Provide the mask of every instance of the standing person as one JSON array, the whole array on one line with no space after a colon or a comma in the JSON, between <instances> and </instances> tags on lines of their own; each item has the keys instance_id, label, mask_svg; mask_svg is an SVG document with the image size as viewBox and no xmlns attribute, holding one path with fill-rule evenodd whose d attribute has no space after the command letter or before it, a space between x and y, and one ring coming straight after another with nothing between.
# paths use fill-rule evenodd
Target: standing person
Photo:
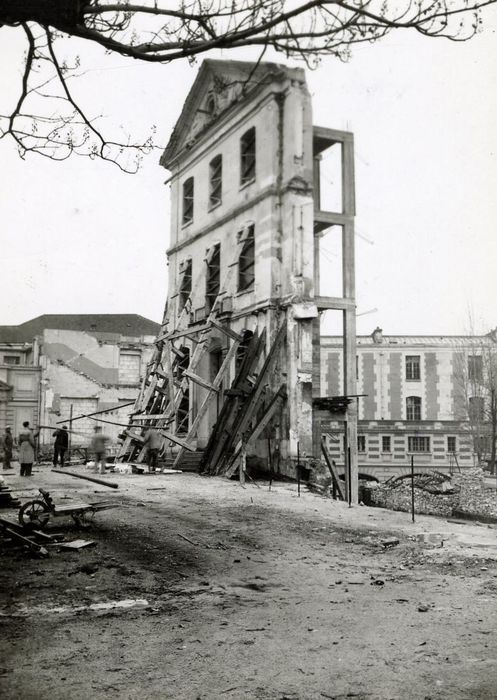
<instances>
[{"instance_id":1,"label":"standing person","mask_svg":"<svg viewBox=\"0 0 497 700\"><path fill-rule=\"evenodd\" d=\"M148 473L155 473L158 465L158 456L162 441L158 430L149 427L144 436L144 445L147 449L147 455Z\"/></svg>"},{"instance_id":2,"label":"standing person","mask_svg":"<svg viewBox=\"0 0 497 700\"><path fill-rule=\"evenodd\" d=\"M100 425L95 425L94 430L94 435L91 444L91 449L95 457L95 471L100 474L105 474L106 458L106 444L108 440L108 437L102 433L102 429Z\"/></svg>"},{"instance_id":3,"label":"standing person","mask_svg":"<svg viewBox=\"0 0 497 700\"><path fill-rule=\"evenodd\" d=\"M18 437L20 470L20 476L31 476L35 453L35 437L28 421L24 421L23 424L23 431L20 432Z\"/></svg>"},{"instance_id":4,"label":"standing person","mask_svg":"<svg viewBox=\"0 0 497 700\"><path fill-rule=\"evenodd\" d=\"M12 459L13 439L10 427L6 427L5 435L3 441L3 469L6 470L11 468L10 460Z\"/></svg>"},{"instance_id":5,"label":"standing person","mask_svg":"<svg viewBox=\"0 0 497 700\"><path fill-rule=\"evenodd\" d=\"M64 465L65 453L68 447L68 437L67 426L63 425L62 429L58 429L53 433L53 437L55 437L54 447L53 462L53 466L56 467L58 462L58 458L60 457L60 464L63 469Z\"/></svg>"}]
</instances>

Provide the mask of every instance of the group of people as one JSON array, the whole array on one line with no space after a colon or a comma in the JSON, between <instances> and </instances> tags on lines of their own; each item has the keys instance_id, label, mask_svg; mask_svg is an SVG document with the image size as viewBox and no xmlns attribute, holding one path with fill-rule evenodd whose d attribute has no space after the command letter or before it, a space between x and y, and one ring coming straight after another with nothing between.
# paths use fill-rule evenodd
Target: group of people
<instances>
[{"instance_id":1,"label":"group of people","mask_svg":"<svg viewBox=\"0 0 497 700\"><path fill-rule=\"evenodd\" d=\"M17 438L17 444L19 452L18 458L20 465L20 476L32 476L32 468L35 457L36 438L39 433L32 430L27 420ZM95 471L101 474L105 474L106 460L106 454L108 437L102 433L101 426L96 425L94 429L94 435L92 439L90 448L95 458ZM158 430L148 429L144 436L144 445L147 450L147 461L149 473L155 473L158 465L158 456L162 441ZM65 456L69 443L69 436L67 426L64 426L53 433L54 440L53 451L53 466L56 467L59 463L63 469L65 461ZM14 438L10 427L7 427L3 439L3 470L10 470L14 444Z\"/></svg>"}]
</instances>

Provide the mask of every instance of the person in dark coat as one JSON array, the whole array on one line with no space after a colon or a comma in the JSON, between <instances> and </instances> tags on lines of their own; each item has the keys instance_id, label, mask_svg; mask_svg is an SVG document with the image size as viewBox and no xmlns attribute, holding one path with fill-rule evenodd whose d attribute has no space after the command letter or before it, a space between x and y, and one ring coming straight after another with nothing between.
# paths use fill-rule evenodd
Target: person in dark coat
<instances>
[{"instance_id":1,"label":"person in dark coat","mask_svg":"<svg viewBox=\"0 0 497 700\"><path fill-rule=\"evenodd\" d=\"M3 441L3 469L6 470L11 468L10 460L12 459L13 442L13 438L11 432L11 427L6 427L5 435Z\"/></svg>"},{"instance_id":2,"label":"person in dark coat","mask_svg":"<svg viewBox=\"0 0 497 700\"><path fill-rule=\"evenodd\" d=\"M56 467L60 456L60 464L63 469L64 465L65 453L68 447L68 437L67 426L63 426L62 429L58 429L53 433L53 437L55 437L54 447L53 462L53 466Z\"/></svg>"}]
</instances>

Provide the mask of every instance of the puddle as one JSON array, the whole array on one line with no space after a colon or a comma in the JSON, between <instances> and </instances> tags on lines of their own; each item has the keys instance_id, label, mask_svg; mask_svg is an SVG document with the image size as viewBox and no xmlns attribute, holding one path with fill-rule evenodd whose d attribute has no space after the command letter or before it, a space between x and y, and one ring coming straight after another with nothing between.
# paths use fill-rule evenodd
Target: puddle
<instances>
[{"instance_id":1,"label":"puddle","mask_svg":"<svg viewBox=\"0 0 497 700\"><path fill-rule=\"evenodd\" d=\"M23 617L31 615L71 614L85 612L99 612L113 610L127 610L137 608L146 608L149 604L146 599L124 599L126 600L104 602L81 606L58 606L54 607L42 606L35 606L29 608L25 606L14 606L6 610L0 610L0 617Z\"/></svg>"}]
</instances>

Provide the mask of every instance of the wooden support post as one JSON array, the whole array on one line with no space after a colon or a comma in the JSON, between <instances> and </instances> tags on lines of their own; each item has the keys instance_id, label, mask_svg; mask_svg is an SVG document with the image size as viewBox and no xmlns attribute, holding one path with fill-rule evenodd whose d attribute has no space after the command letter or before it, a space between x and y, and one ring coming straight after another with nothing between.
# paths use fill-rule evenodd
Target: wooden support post
<instances>
[{"instance_id":1,"label":"wooden support post","mask_svg":"<svg viewBox=\"0 0 497 700\"><path fill-rule=\"evenodd\" d=\"M246 446L244 442L241 449L240 457L239 476L240 484L243 486L245 483L246 461Z\"/></svg>"}]
</instances>

